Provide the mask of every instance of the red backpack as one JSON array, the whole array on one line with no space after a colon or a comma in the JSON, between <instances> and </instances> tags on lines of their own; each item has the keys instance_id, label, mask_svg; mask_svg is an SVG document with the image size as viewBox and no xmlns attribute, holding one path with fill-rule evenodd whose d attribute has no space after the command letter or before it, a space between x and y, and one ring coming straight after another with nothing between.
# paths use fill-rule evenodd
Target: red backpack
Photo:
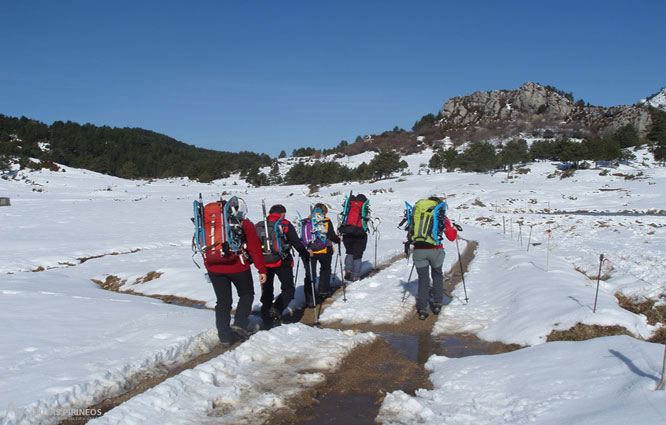
<instances>
[{"instance_id":1,"label":"red backpack","mask_svg":"<svg viewBox=\"0 0 666 425\"><path fill-rule=\"evenodd\" d=\"M360 236L364 235L368 230L367 223L369 219L370 210L369 209L369 201L364 194L360 194L354 195L350 192L350 196L346 197L341 216L341 223L339 231L342 235Z\"/></svg>"},{"instance_id":2,"label":"red backpack","mask_svg":"<svg viewBox=\"0 0 666 425\"><path fill-rule=\"evenodd\" d=\"M222 200L205 204L201 201L194 201L194 214L195 234L193 238L193 248L195 252L200 252L207 266L229 264L233 263L237 260L236 256L240 257L241 262L245 262L246 252L246 247L242 222L244 218L244 213L236 214L242 201L233 196L229 201Z\"/></svg>"}]
</instances>

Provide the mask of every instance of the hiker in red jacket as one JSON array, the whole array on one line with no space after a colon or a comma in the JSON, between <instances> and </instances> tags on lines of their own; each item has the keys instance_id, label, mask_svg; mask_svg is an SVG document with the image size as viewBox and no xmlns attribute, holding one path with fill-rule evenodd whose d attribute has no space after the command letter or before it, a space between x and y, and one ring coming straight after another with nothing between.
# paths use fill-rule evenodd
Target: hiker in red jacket
<instances>
[{"instance_id":1,"label":"hiker in red jacket","mask_svg":"<svg viewBox=\"0 0 666 425\"><path fill-rule=\"evenodd\" d=\"M235 218L240 221L242 231L237 232L234 236L238 237L243 246L242 251L238 253L230 252L224 259L213 264L204 255L204 263L217 298L216 310L216 324L220 341L223 346L229 346L235 342L247 339L249 335L247 328L249 323L249 318L254 298L254 290L252 274L250 268L250 257L259 274L259 280L262 285L266 282L266 268L260 242L253 223L245 218L245 208L235 208ZM231 283L236 287L239 300L236 309L233 326L230 326L230 318L232 303Z\"/></svg>"},{"instance_id":2,"label":"hiker in red jacket","mask_svg":"<svg viewBox=\"0 0 666 425\"><path fill-rule=\"evenodd\" d=\"M278 229L278 234L271 233L274 240L269 243L272 249L264 249L267 269L267 281L262 287L261 304L261 315L266 327L278 324L282 320L290 320L295 311L288 305L294 297L295 289L293 270L294 259L291 253L292 246L304 258L309 258L313 252L306 249L292 224L285 218L286 208L279 203L271 207L265 221L268 229ZM274 279L276 275L279 279L281 284L281 293L274 302ZM264 222L256 223L257 228L263 230ZM277 243L280 248L278 252L273 245ZM268 259L276 260L270 263Z\"/></svg>"}]
</instances>

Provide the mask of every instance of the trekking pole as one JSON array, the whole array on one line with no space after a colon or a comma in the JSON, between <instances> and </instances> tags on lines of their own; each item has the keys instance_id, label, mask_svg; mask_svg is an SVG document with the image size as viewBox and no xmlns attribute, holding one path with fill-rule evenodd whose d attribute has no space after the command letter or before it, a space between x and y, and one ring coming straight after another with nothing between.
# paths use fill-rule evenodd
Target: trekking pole
<instances>
[{"instance_id":1,"label":"trekking pole","mask_svg":"<svg viewBox=\"0 0 666 425\"><path fill-rule=\"evenodd\" d=\"M604 254L600 254L600 262L598 274L596 290L593 311L594 314L596 311L597 301L599 288L602 265L604 260Z\"/></svg>"},{"instance_id":2,"label":"trekking pole","mask_svg":"<svg viewBox=\"0 0 666 425\"><path fill-rule=\"evenodd\" d=\"M406 297L407 290L407 286L411 280L411 277L414 270L415 264L414 262L412 265L412 266L407 282L406 282L402 297L402 303L404 304Z\"/></svg>"},{"instance_id":3,"label":"trekking pole","mask_svg":"<svg viewBox=\"0 0 666 425\"><path fill-rule=\"evenodd\" d=\"M461 276L462 281L464 290L465 298L465 303L468 304L468 298L467 294L465 281L464 277L464 273L461 256L459 247L458 236L456 236L456 244L458 255L460 268ZM462 227L458 224L454 224L458 231L462 231Z\"/></svg>"},{"instance_id":4,"label":"trekking pole","mask_svg":"<svg viewBox=\"0 0 666 425\"><path fill-rule=\"evenodd\" d=\"M377 269L377 246L378 244L379 232L378 228L381 221L378 216L376 219L375 217L375 221L379 221L375 224L373 221L373 226L375 235L374 254L374 268Z\"/></svg>"},{"instance_id":5,"label":"trekking pole","mask_svg":"<svg viewBox=\"0 0 666 425\"><path fill-rule=\"evenodd\" d=\"M314 311L315 321L313 325L313 326L317 327L321 327L320 323L319 322L317 310L317 301L315 293L315 275L313 271L313 267L312 263L313 262L308 259L310 267L310 273L311 273L310 277L313 300L314 306ZM316 270L316 265L314 267Z\"/></svg>"},{"instance_id":6,"label":"trekking pole","mask_svg":"<svg viewBox=\"0 0 666 425\"><path fill-rule=\"evenodd\" d=\"M265 200L263 199L262 198L262 203L263 221L264 225L265 241L265 245L264 249L266 253L270 252L270 246L268 235L269 235L268 230L268 229Z\"/></svg>"},{"instance_id":7,"label":"trekking pole","mask_svg":"<svg viewBox=\"0 0 666 425\"><path fill-rule=\"evenodd\" d=\"M341 245L342 244L338 243L338 257L340 265L340 276L341 280L343 283L343 302L347 302L346 295L346 282L344 279L343 271L343 267L341 255ZM336 266L337 268L337 264L336 262Z\"/></svg>"}]
</instances>

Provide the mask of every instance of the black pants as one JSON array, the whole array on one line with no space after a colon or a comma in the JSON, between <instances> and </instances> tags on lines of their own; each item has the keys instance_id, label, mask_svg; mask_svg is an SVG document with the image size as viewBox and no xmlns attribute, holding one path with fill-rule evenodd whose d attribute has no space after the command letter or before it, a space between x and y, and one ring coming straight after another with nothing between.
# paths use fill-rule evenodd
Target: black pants
<instances>
[{"instance_id":1,"label":"black pants","mask_svg":"<svg viewBox=\"0 0 666 425\"><path fill-rule=\"evenodd\" d=\"M234 325L243 329L247 329L254 296L253 280L251 272L249 269L243 272L231 274L222 274L207 272L212 283L217 299L217 303L215 308L216 314L216 324L219 338L221 342L232 342L232 333L230 327L230 317L232 302L231 284L235 285L239 299L234 318Z\"/></svg>"},{"instance_id":2,"label":"black pants","mask_svg":"<svg viewBox=\"0 0 666 425\"><path fill-rule=\"evenodd\" d=\"M368 237L367 233L360 237L352 236L346 236L342 239L345 246L346 254L344 259L346 272L351 272L352 279L356 279L361 277L362 267L362 257L367 245Z\"/></svg>"},{"instance_id":3,"label":"black pants","mask_svg":"<svg viewBox=\"0 0 666 425\"><path fill-rule=\"evenodd\" d=\"M351 255L354 260L361 260L367 245L368 237L367 233L359 237L346 235L343 239L343 243L345 247L345 251L347 255Z\"/></svg>"},{"instance_id":4,"label":"black pants","mask_svg":"<svg viewBox=\"0 0 666 425\"><path fill-rule=\"evenodd\" d=\"M318 289L316 293L319 294L330 293L331 267L333 254L333 250L331 248L328 253L320 254L316 254L308 259L304 259L305 278L304 287L306 301L312 299L312 285L317 277L317 263L320 263L320 273Z\"/></svg>"},{"instance_id":5,"label":"black pants","mask_svg":"<svg viewBox=\"0 0 666 425\"><path fill-rule=\"evenodd\" d=\"M261 310L262 316L267 316L272 305L280 314L286 308L294 297L295 288L294 287L294 279L292 265L292 257L288 257L282 261L281 267L267 267L267 280L262 286L262 290L261 301L262 305ZM281 283L281 293L273 304L274 294L274 279L276 275Z\"/></svg>"}]
</instances>

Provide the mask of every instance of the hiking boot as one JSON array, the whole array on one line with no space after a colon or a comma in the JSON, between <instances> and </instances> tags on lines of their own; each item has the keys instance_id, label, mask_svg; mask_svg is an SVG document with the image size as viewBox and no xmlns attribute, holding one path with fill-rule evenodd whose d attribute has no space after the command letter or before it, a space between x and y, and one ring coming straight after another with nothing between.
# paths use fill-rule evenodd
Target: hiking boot
<instances>
[{"instance_id":1,"label":"hiking boot","mask_svg":"<svg viewBox=\"0 0 666 425\"><path fill-rule=\"evenodd\" d=\"M440 313L442 306L443 305L438 304L434 304L431 309L434 315L438 315Z\"/></svg>"},{"instance_id":2,"label":"hiking boot","mask_svg":"<svg viewBox=\"0 0 666 425\"><path fill-rule=\"evenodd\" d=\"M288 323L294 320L295 314L296 313L292 307L286 307L288 308L284 309L281 315L281 321L284 322Z\"/></svg>"},{"instance_id":3,"label":"hiking boot","mask_svg":"<svg viewBox=\"0 0 666 425\"><path fill-rule=\"evenodd\" d=\"M418 313L418 318L421 320L423 320L427 319L428 315L428 312L425 310L419 310Z\"/></svg>"},{"instance_id":4,"label":"hiking boot","mask_svg":"<svg viewBox=\"0 0 666 425\"><path fill-rule=\"evenodd\" d=\"M330 298L332 294L331 291L325 291L318 294L317 295L317 303L319 304L323 303L326 299Z\"/></svg>"},{"instance_id":5,"label":"hiking boot","mask_svg":"<svg viewBox=\"0 0 666 425\"><path fill-rule=\"evenodd\" d=\"M248 339L250 335L246 330L241 328L241 327L234 325L232 326L231 327L231 331L237 336L238 340L242 342Z\"/></svg>"},{"instance_id":6,"label":"hiking boot","mask_svg":"<svg viewBox=\"0 0 666 425\"><path fill-rule=\"evenodd\" d=\"M279 311L275 306L271 306L269 310L268 315L272 320L277 320L279 319L281 315Z\"/></svg>"}]
</instances>

